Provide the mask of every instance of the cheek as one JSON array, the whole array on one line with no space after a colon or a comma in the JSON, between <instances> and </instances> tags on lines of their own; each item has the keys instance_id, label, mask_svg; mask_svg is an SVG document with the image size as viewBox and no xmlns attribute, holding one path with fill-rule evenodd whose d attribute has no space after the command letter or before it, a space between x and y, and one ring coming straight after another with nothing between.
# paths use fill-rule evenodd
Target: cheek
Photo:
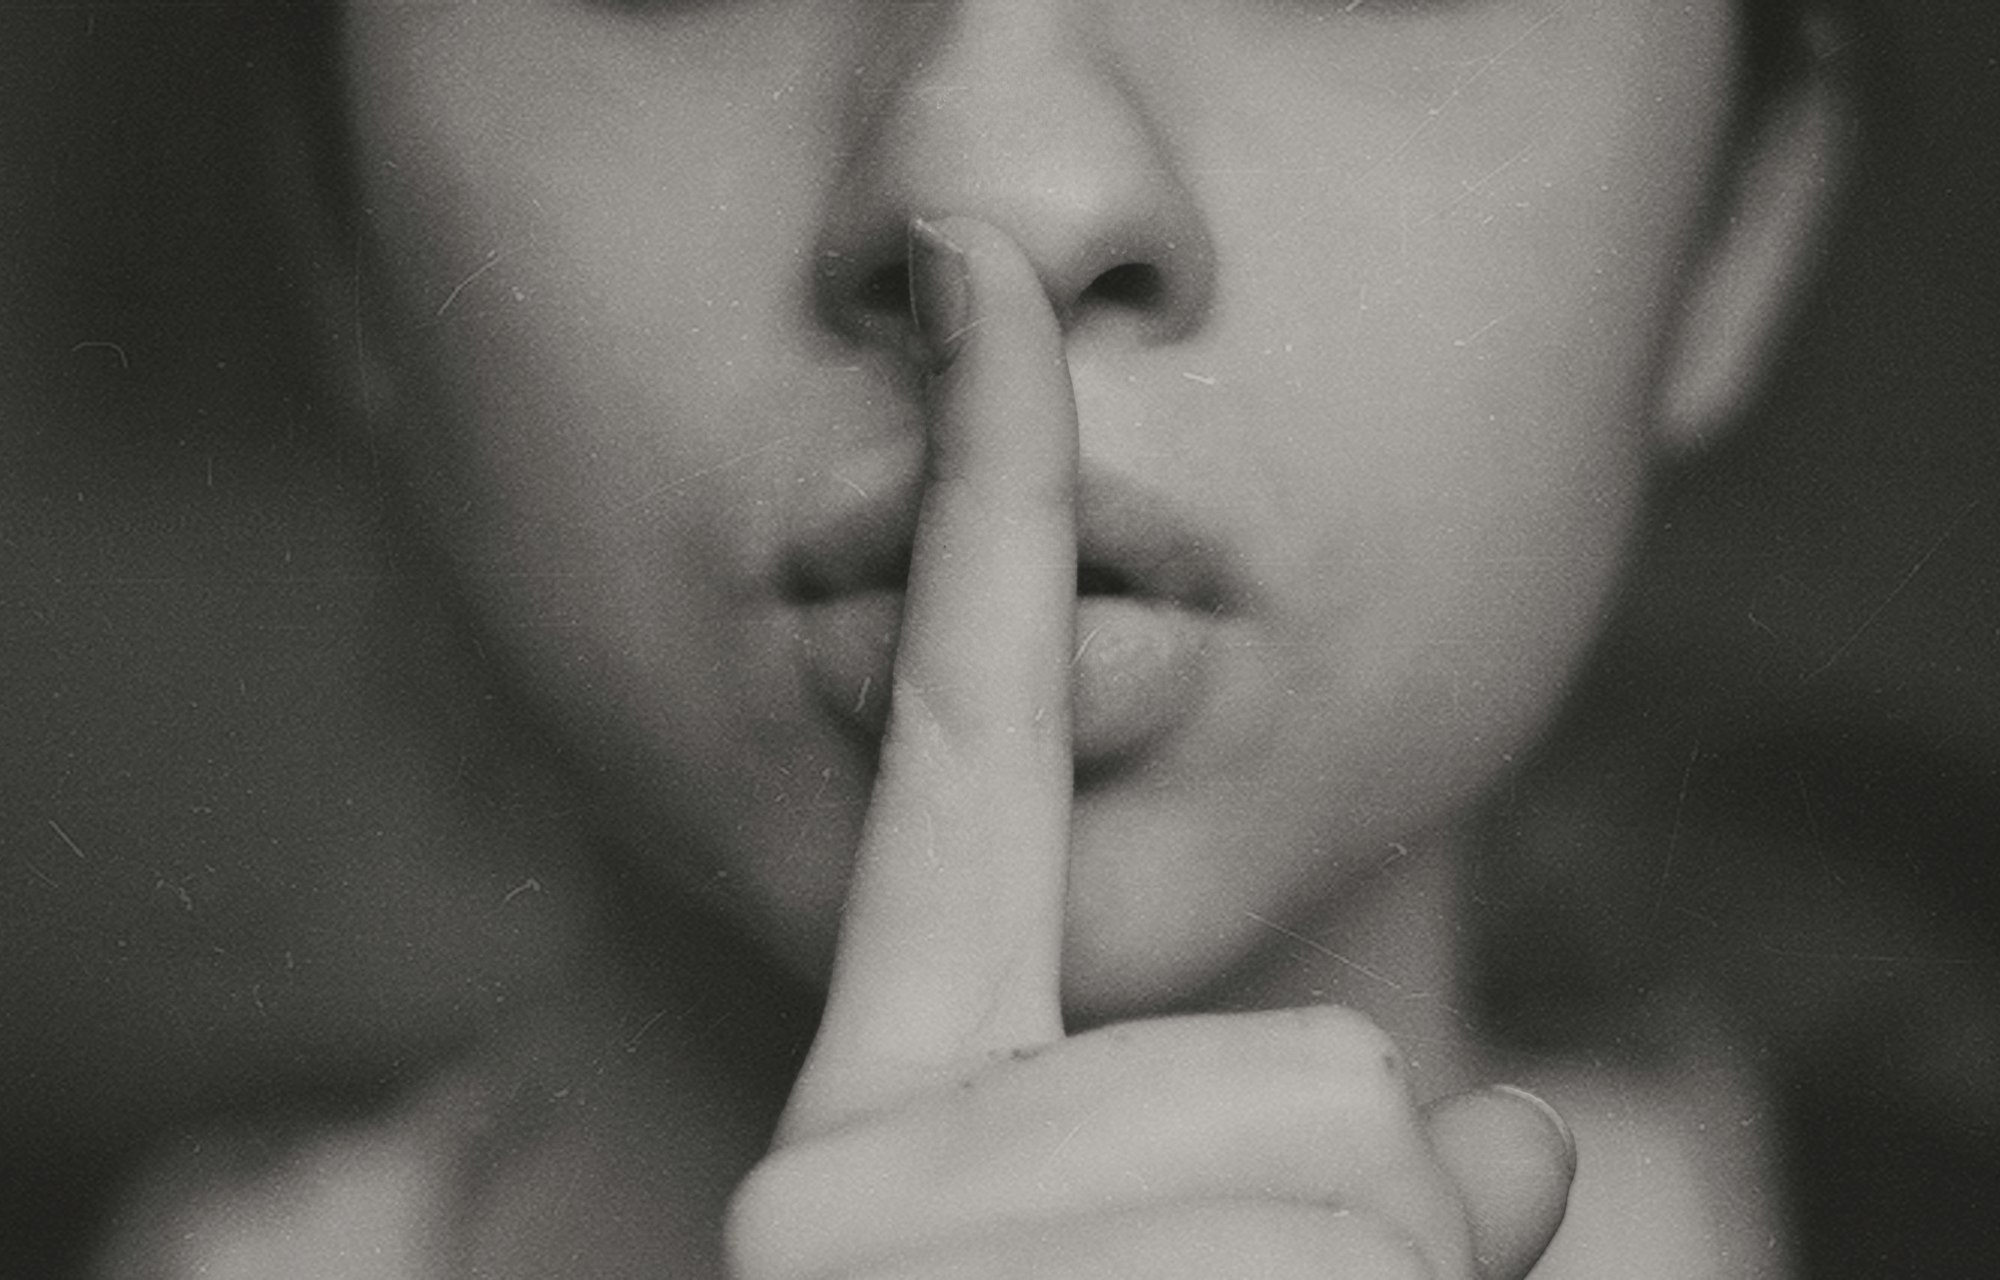
<instances>
[{"instance_id":1,"label":"cheek","mask_svg":"<svg viewBox=\"0 0 2000 1280\"><path fill-rule=\"evenodd\" d=\"M1210 458L1214 472L1238 476L1237 507L1270 513L1258 557L1288 608L1290 684L1298 692L1276 773L1304 804L1336 783L1365 799L1325 819L1334 842L1445 817L1477 793L1537 731L1598 624L1635 520L1649 448L1645 417L1681 260L1705 207L1727 111L1730 24L1716 6L1601 6L1573 14L1560 5L1496 4L1435 25L1434 84L1412 76L1392 92L1371 89L1365 32L1348 47L1274 58L1257 99L1225 98L1202 143L1205 200L1228 254L1220 313L1231 349L1215 363L1244 371L1230 413L1246 429Z\"/></svg>"},{"instance_id":2,"label":"cheek","mask_svg":"<svg viewBox=\"0 0 2000 1280\"><path fill-rule=\"evenodd\" d=\"M569 6L414 7L406 20L370 5L355 31L355 112L369 222L370 343L396 368L395 403L383 426L419 517L475 616L481 646L595 793L600 828L687 887L759 898L757 918L832 920L836 862L795 856L808 837L848 844L866 780L846 745L785 727L798 717L790 651L760 599L787 504L829 440L901 423L895 390L862 370L830 377L823 354L794 340L810 272L788 246L808 245L817 203L798 125L735 111L727 123L707 118L730 100L683 46L597 48L591 25L555 21ZM507 110L513 93L533 97L534 112Z\"/></svg>"},{"instance_id":3,"label":"cheek","mask_svg":"<svg viewBox=\"0 0 2000 1280\"><path fill-rule=\"evenodd\" d=\"M433 536L465 579L494 600L493 621L518 632L570 631L562 645L595 646L604 666L660 671L709 669L716 652L670 653L677 640L727 632L701 623L727 610L776 527L814 419L866 406L827 404L825 377L780 337L795 320L810 273L781 247L809 242L813 141L799 119L732 109L732 91L759 99L755 85L719 83L723 58L705 56L700 25L675 39L637 40L629 24L579 16L574 5L361 6L350 21L354 116L370 230L371 332L399 379L387 431Z\"/></svg>"},{"instance_id":4,"label":"cheek","mask_svg":"<svg viewBox=\"0 0 2000 1280\"><path fill-rule=\"evenodd\" d=\"M1616 317L1626 337L1598 348L1599 335L1563 314L1588 302L1588 291L1536 293L1533 246L1505 245L1488 234L1485 252L1460 259L1434 255L1411 269L1391 303L1372 304L1331 348L1296 339L1283 371L1263 380L1256 415L1296 425L1250 443L1272 518L1265 555L1293 655L1290 683L1300 694L1288 744L1300 789L1309 796L1331 774L1362 801L1348 806L1343 835L1433 822L1470 799L1537 730L1592 634L1622 564L1641 494L1647 449L1642 422L1651 316L1638 306ZM1511 271L1528 297L1500 306L1510 288L1482 289Z\"/></svg>"}]
</instances>

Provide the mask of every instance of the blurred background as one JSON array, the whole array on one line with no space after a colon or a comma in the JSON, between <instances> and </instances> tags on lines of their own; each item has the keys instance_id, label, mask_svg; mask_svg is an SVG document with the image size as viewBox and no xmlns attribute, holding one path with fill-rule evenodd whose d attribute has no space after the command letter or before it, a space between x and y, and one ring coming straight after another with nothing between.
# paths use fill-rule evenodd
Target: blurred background
<instances>
[{"instance_id":1,"label":"blurred background","mask_svg":"<svg viewBox=\"0 0 2000 1280\"><path fill-rule=\"evenodd\" d=\"M0 19L0 1273L59 1275L66 1232L150 1135L213 1110L314 1093L360 1100L555 983L585 901L565 793L532 772L395 532L368 446L317 389L287 290L293 275L263 191L241 9L169 0L150 4L10 4ZM1741 989L1789 1079L1816 1275L1994 1275L2000 1068L1993 961L2000 886L2000 15L1987 0L1903 0L1852 51L1864 104L1850 196L1756 423L1670 481L1623 615L1563 731L1495 818L1531 878L1543 874L1567 926L1613 917L1603 899L1649 893L1672 906L1657 933L1603 940L1614 979L1641 983L1658 954L1692 955ZM1628 846L1632 883L1579 896L1569 860L1600 859L1606 843Z\"/></svg>"}]
</instances>

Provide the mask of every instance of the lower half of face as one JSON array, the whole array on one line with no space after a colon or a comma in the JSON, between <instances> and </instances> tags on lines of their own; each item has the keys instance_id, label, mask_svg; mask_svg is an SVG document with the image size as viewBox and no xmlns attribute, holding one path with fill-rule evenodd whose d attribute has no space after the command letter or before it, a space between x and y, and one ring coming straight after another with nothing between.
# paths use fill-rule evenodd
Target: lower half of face
<instances>
[{"instance_id":1,"label":"lower half of face","mask_svg":"<svg viewBox=\"0 0 2000 1280\"><path fill-rule=\"evenodd\" d=\"M668 890L717 904L789 965L815 973L828 957L871 779L923 452L923 403L888 306L827 295L827 265L899 244L908 216L979 215L1013 233L1054 282L1078 260L1141 266L1162 289L1060 298L1081 428L1076 802L1068 947L1076 1003L1104 1011L1167 1002L1238 963L1264 935L1467 808L1534 736L1598 623L1639 503L1646 398L1727 109L1731 46L1725 6L1517 1L1380 5L1078 3L602 5L540 0L473 7L354 5L346 23L375 346L394 362L396 453L493 652L596 792L607 822ZM1153 295L1180 299L1172 324L1153 324ZM895 287L893 252L861 289Z\"/></svg>"}]
</instances>

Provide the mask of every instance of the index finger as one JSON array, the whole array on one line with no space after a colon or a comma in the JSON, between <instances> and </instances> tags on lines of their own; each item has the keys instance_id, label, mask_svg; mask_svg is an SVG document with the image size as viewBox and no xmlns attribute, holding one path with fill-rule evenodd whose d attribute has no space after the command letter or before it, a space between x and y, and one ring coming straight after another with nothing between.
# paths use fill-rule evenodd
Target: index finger
<instances>
[{"instance_id":1,"label":"index finger","mask_svg":"<svg viewBox=\"0 0 2000 1280\"><path fill-rule=\"evenodd\" d=\"M1060 967L1072 782L1069 675L1074 633L1076 417L1060 326L1036 273L1011 240L987 224L956 218L911 227L912 288L919 329L942 368L932 382L926 476L899 637L889 723L848 899L824 1019L785 1116L786 1135L824 1130L1004 1052L1034 1047L1061 1038Z\"/></svg>"}]
</instances>

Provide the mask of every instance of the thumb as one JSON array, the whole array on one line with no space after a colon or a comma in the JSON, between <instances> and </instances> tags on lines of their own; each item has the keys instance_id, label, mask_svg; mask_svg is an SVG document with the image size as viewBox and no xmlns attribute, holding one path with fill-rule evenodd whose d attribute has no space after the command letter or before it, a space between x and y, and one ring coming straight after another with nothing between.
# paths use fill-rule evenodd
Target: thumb
<instances>
[{"instance_id":1,"label":"thumb","mask_svg":"<svg viewBox=\"0 0 2000 1280\"><path fill-rule=\"evenodd\" d=\"M1426 1108L1426 1124L1435 1154L1455 1184L1467 1215L1479 1280L1520 1280L1538 1262L1563 1220L1576 1163L1575 1140L1567 1124L1551 1105L1527 1091L1504 1085L1448 1097Z\"/></svg>"}]
</instances>

